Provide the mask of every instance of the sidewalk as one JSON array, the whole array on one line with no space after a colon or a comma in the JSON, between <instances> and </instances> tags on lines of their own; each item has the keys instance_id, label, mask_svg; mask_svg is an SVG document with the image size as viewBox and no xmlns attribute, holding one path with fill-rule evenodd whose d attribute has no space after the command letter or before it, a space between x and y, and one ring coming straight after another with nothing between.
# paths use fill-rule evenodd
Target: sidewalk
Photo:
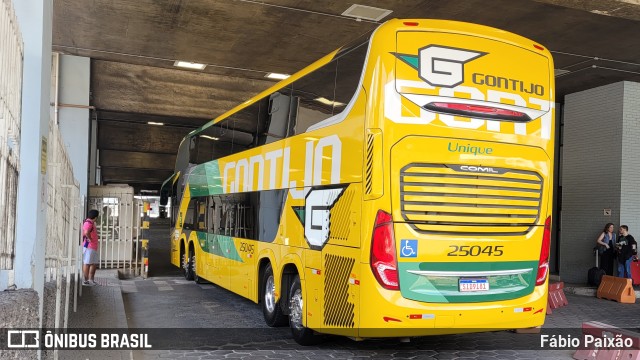
<instances>
[{"instance_id":1,"label":"sidewalk","mask_svg":"<svg viewBox=\"0 0 640 360\"><path fill-rule=\"evenodd\" d=\"M82 296L78 296L78 302L77 313L70 312L69 323L69 329L78 328L128 328L123 299L117 270L96 270L96 281L99 285L90 287L86 286L82 286ZM128 360L132 359L132 353L128 350L62 350L59 354L59 359L96 359L100 360L113 359Z\"/></svg>"},{"instance_id":2,"label":"sidewalk","mask_svg":"<svg viewBox=\"0 0 640 360\"><path fill-rule=\"evenodd\" d=\"M578 295L595 297L597 292L597 287L590 286L585 284L571 284L565 283L564 290L565 294L573 294ZM633 286L636 295L636 299L640 299L640 286Z\"/></svg>"}]
</instances>

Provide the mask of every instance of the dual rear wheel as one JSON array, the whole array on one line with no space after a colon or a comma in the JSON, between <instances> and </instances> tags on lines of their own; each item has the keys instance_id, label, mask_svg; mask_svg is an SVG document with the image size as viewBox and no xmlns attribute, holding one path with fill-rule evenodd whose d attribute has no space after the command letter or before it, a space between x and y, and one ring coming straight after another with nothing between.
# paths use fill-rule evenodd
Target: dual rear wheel
<instances>
[{"instance_id":1,"label":"dual rear wheel","mask_svg":"<svg viewBox=\"0 0 640 360\"><path fill-rule=\"evenodd\" d=\"M200 284L206 282L205 280L198 276L196 268L196 259L195 252L191 247L189 253L184 253L181 260L183 273L186 280L192 280Z\"/></svg>"},{"instance_id":2,"label":"dual rear wheel","mask_svg":"<svg viewBox=\"0 0 640 360\"><path fill-rule=\"evenodd\" d=\"M272 327L283 326L289 323L294 340L301 345L311 345L317 343L320 338L314 334L313 330L306 328L303 324L304 304L303 293L301 288L300 279L298 274L293 275L288 294L288 299L280 298L280 301L276 301L276 290L272 264L267 264L264 273L262 284L262 308L265 321L267 325ZM280 302L286 300L290 316L285 315Z\"/></svg>"},{"instance_id":3,"label":"dual rear wheel","mask_svg":"<svg viewBox=\"0 0 640 360\"><path fill-rule=\"evenodd\" d=\"M186 252L184 252L181 259L181 265L183 274L186 280L194 280L194 263L195 259Z\"/></svg>"}]
</instances>

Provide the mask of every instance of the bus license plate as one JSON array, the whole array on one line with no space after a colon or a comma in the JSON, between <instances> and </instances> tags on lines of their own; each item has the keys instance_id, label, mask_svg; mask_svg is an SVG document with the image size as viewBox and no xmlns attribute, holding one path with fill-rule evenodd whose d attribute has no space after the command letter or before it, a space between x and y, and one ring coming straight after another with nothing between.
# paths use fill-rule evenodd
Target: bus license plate
<instances>
[{"instance_id":1,"label":"bus license plate","mask_svg":"<svg viewBox=\"0 0 640 360\"><path fill-rule=\"evenodd\" d=\"M487 279L459 279L459 291L462 292L487 291L489 290L489 283Z\"/></svg>"}]
</instances>

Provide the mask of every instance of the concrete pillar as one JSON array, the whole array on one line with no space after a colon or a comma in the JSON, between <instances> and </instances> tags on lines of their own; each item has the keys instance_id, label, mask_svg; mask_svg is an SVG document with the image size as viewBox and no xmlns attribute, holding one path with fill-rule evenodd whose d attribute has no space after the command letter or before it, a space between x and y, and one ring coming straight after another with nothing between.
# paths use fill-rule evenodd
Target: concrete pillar
<instances>
[{"instance_id":1,"label":"concrete pillar","mask_svg":"<svg viewBox=\"0 0 640 360\"><path fill-rule=\"evenodd\" d=\"M14 268L15 272L15 283L18 288L31 288L37 291L40 298L39 317L42 320L43 308L44 271L46 224L46 146L49 141L49 110L51 67L52 27L52 2L44 0L20 0L13 1L24 43L23 93L22 98L22 130L20 144L20 171L18 187L17 221L16 226L17 230Z\"/></svg>"},{"instance_id":2,"label":"concrete pillar","mask_svg":"<svg viewBox=\"0 0 640 360\"><path fill-rule=\"evenodd\" d=\"M640 83L620 82L572 94L565 96L562 172L561 181L562 189L560 251L560 276L563 281L571 283L586 283L588 269L596 264L592 249L606 223L615 223L616 229L622 224L628 225L631 234L640 240L640 155L640 144L637 140L640 136Z\"/></svg>"},{"instance_id":3,"label":"concrete pillar","mask_svg":"<svg viewBox=\"0 0 640 360\"><path fill-rule=\"evenodd\" d=\"M59 105L58 116L59 128L72 164L75 178L79 181L81 197L87 195L89 178L90 126L89 96L90 90L90 59L85 57L60 55L59 62L59 90L58 101ZM91 146L96 146L94 141Z\"/></svg>"}]
</instances>

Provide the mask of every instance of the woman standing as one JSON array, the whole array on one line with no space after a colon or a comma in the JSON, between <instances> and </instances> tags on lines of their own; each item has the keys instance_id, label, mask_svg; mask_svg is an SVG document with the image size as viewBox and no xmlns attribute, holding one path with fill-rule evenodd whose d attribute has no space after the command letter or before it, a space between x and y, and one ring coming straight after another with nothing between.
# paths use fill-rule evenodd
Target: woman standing
<instances>
[{"instance_id":1,"label":"woman standing","mask_svg":"<svg viewBox=\"0 0 640 360\"><path fill-rule=\"evenodd\" d=\"M605 271L606 275L613 276L614 254L614 250L616 243L616 236L614 232L614 223L607 223L605 226L603 231L600 235L597 240L598 248L598 253L600 257L600 268Z\"/></svg>"}]
</instances>

